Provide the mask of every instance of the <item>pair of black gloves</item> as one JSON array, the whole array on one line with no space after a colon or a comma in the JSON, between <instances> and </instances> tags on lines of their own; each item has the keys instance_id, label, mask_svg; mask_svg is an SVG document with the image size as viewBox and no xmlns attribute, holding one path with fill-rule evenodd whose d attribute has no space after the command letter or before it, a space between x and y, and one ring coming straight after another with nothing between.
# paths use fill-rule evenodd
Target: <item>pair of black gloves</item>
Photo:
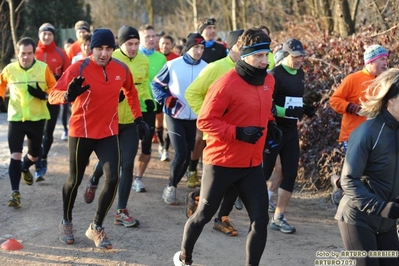
<instances>
[{"instance_id":1,"label":"pair of black gloves","mask_svg":"<svg viewBox=\"0 0 399 266\"><path fill-rule=\"evenodd\" d=\"M155 108L155 105L153 101L149 99L148 99L143 102L146 104L146 108L147 112L153 112ZM119 103L123 101L125 99L125 95L123 90L120 91L119 99Z\"/></svg>"},{"instance_id":2,"label":"pair of black gloves","mask_svg":"<svg viewBox=\"0 0 399 266\"><path fill-rule=\"evenodd\" d=\"M314 117L316 112L316 108L313 106L303 105L305 106L301 107L296 106L292 108L287 108L285 111L285 115L291 117L295 117L299 119L301 119L303 115L304 114L308 116L310 118Z\"/></svg>"},{"instance_id":3,"label":"pair of black gloves","mask_svg":"<svg viewBox=\"0 0 399 266\"><path fill-rule=\"evenodd\" d=\"M76 77L69 83L67 91L64 96L64 99L69 102L73 102L80 95L86 91L90 88L90 85L86 84L88 85L82 86L82 85L84 81L84 77L80 76ZM141 116L133 120L137 127L138 133L141 140L145 138L147 139L151 137L150 134L150 129L148 125ZM154 103L151 101L153 105L153 110L154 108Z\"/></svg>"},{"instance_id":4,"label":"pair of black gloves","mask_svg":"<svg viewBox=\"0 0 399 266\"><path fill-rule=\"evenodd\" d=\"M236 139L242 141L252 144L254 144L263 136L263 132L261 132L265 129L264 127L250 126L248 127L236 127ZM268 132L266 140L268 143L270 142L274 143L274 146L277 146L280 142L282 137L282 133L280 129L278 128L276 123L273 121L269 121L268 124Z\"/></svg>"}]
</instances>

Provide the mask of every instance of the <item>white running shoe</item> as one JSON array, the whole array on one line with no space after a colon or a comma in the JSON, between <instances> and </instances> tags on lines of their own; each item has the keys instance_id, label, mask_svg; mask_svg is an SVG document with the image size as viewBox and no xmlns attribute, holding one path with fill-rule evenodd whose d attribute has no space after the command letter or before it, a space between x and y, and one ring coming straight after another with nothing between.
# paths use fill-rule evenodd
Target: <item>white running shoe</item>
<instances>
[{"instance_id":1,"label":"white running shoe","mask_svg":"<svg viewBox=\"0 0 399 266\"><path fill-rule=\"evenodd\" d=\"M169 153L166 149L162 149L162 152L161 159L159 160L164 161L169 161Z\"/></svg>"},{"instance_id":2,"label":"white running shoe","mask_svg":"<svg viewBox=\"0 0 399 266\"><path fill-rule=\"evenodd\" d=\"M136 177L133 182L132 186L132 190L133 189L137 192L146 192L145 186L143 182L142 183L142 178Z\"/></svg>"},{"instance_id":3,"label":"white running shoe","mask_svg":"<svg viewBox=\"0 0 399 266\"><path fill-rule=\"evenodd\" d=\"M170 205L179 205L179 202L176 197L176 188L173 186L166 186L164 189L162 198L164 199L165 203L169 204Z\"/></svg>"}]
</instances>

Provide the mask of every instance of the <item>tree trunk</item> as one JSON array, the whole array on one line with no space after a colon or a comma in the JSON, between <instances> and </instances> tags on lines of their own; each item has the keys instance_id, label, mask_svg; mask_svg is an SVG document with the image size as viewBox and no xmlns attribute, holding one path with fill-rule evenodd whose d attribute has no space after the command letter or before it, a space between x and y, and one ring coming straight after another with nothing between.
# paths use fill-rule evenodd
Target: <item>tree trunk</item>
<instances>
[{"instance_id":1,"label":"tree trunk","mask_svg":"<svg viewBox=\"0 0 399 266\"><path fill-rule=\"evenodd\" d=\"M17 51L17 40L15 26L15 13L13 0L7 0L8 4L9 4L10 14L10 22L11 34L13 43L14 51Z\"/></svg>"},{"instance_id":2,"label":"tree trunk","mask_svg":"<svg viewBox=\"0 0 399 266\"><path fill-rule=\"evenodd\" d=\"M237 24L236 7L236 0L231 0L231 5L232 5L231 9L232 19L232 30L236 30L237 28Z\"/></svg>"},{"instance_id":3,"label":"tree trunk","mask_svg":"<svg viewBox=\"0 0 399 266\"><path fill-rule=\"evenodd\" d=\"M148 24L153 26L154 24L154 13L153 4L152 0L146 0L146 4L148 12Z\"/></svg>"}]
</instances>

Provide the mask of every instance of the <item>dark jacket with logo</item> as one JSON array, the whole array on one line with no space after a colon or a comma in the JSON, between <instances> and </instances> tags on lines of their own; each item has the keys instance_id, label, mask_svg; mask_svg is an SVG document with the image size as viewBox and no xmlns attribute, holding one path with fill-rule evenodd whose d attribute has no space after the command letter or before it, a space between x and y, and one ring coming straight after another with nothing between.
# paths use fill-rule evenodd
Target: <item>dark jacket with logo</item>
<instances>
[{"instance_id":1,"label":"dark jacket with logo","mask_svg":"<svg viewBox=\"0 0 399 266\"><path fill-rule=\"evenodd\" d=\"M380 213L386 202L393 201L399 194L399 127L399 123L385 108L375 119L367 120L356 129L350 136L348 144L348 148L341 177L341 184L345 194L339 205L335 218L340 221L362 227L369 228L376 233L389 231L395 227L395 220L381 217Z\"/></svg>"}]
</instances>

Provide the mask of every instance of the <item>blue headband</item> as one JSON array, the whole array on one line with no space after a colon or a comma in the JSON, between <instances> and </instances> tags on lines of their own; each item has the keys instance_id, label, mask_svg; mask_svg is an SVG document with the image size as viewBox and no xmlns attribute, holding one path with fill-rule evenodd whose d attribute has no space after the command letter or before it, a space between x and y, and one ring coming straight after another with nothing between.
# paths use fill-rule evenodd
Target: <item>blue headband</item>
<instances>
[{"instance_id":1,"label":"blue headband","mask_svg":"<svg viewBox=\"0 0 399 266\"><path fill-rule=\"evenodd\" d=\"M258 43L251 46L244 46L240 49L240 53L241 59L253 54L261 52L271 52L270 47L270 43L268 42L261 42L263 43Z\"/></svg>"}]
</instances>

